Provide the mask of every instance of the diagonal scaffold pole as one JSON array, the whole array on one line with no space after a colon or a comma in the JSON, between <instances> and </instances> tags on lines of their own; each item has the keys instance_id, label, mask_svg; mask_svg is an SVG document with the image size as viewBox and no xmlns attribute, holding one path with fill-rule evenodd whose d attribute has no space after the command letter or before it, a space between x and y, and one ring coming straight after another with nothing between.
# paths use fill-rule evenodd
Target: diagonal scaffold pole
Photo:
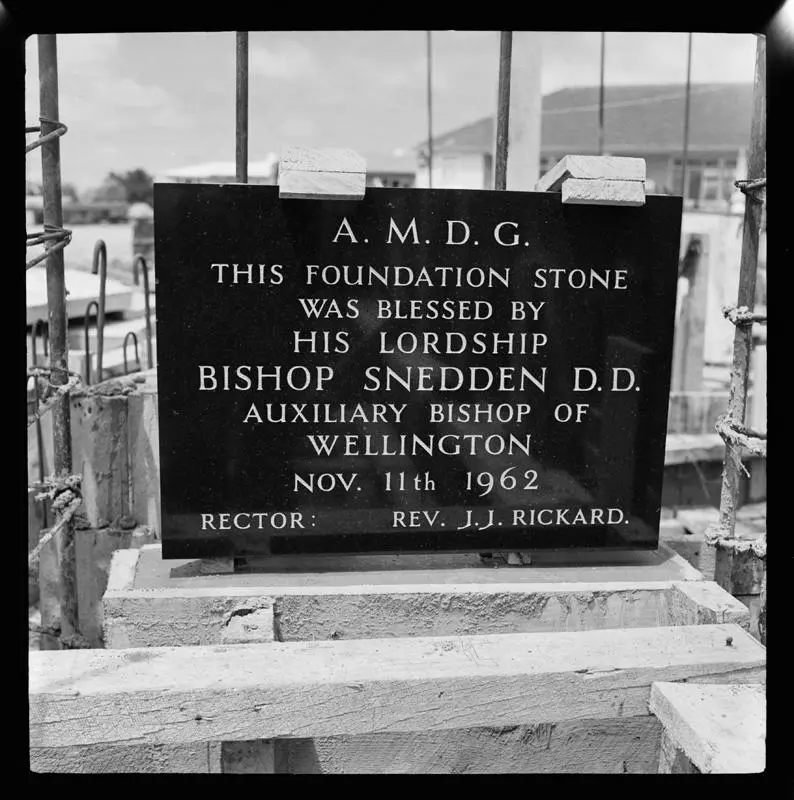
<instances>
[{"instance_id":1,"label":"diagonal scaffold pole","mask_svg":"<svg viewBox=\"0 0 794 800\"><path fill-rule=\"evenodd\" d=\"M55 241L47 241L46 275L48 306L49 349L51 381L56 387L68 382L68 354L66 297L64 255L62 247L55 247ZM66 641L79 637L74 524L68 519L61 529L59 561L61 628L61 640ZM41 133L43 137L61 127L59 120L57 46L55 34L38 34ZM63 222L61 191L60 139L55 136L41 143L42 173L43 219L45 229L61 229ZM63 392L55 401L52 411L54 466L53 472L56 480L66 480L72 471L72 449L70 419L70 398L68 392Z\"/></svg>"},{"instance_id":2,"label":"diagonal scaffold pole","mask_svg":"<svg viewBox=\"0 0 794 800\"><path fill-rule=\"evenodd\" d=\"M752 339L752 317L755 300L759 242L764 204L762 198L756 196L756 191L765 185L766 169L766 95L765 36L757 35L757 41L752 119L748 163L748 174L745 189L745 201L737 309L745 312L749 319L735 321L732 370L727 413L718 426L725 440L725 459L721 489L719 522L710 538L717 540L733 539L735 535L736 514L740 485L742 436L726 435L720 428L731 428L740 433L744 430Z\"/></svg>"}]
</instances>

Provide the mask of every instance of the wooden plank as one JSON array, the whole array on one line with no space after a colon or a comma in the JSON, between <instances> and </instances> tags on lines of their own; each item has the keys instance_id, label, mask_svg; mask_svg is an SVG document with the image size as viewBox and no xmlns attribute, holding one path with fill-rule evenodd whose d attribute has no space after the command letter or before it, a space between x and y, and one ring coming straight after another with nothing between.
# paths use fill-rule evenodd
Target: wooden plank
<instances>
[{"instance_id":1,"label":"wooden plank","mask_svg":"<svg viewBox=\"0 0 794 800\"><path fill-rule=\"evenodd\" d=\"M649 708L662 723L675 746L681 749L701 773L719 773L734 774L763 772L765 768L766 695L764 686L759 684L705 686L659 682L652 685Z\"/></svg>"},{"instance_id":2,"label":"wooden plank","mask_svg":"<svg viewBox=\"0 0 794 800\"><path fill-rule=\"evenodd\" d=\"M68 747L30 747L30 769L37 773L84 773L97 774L112 773L135 774L203 774L220 772L220 743L199 742L186 745L149 744L145 745L95 745Z\"/></svg>"},{"instance_id":3,"label":"wooden plank","mask_svg":"<svg viewBox=\"0 0 794 800\"><path fill-rule=\"evenodd\" d=\"M344 148L312 148L301 146L291 146L286 148L279 162L279 173L293 170L315 172L366 173L366 160L352 149Z\"/></svg>"},{"instance_id":4,"label":"wooden plank","mask_svg":"<svg viewBox=\"0 0 794 800\"><path fill-rule=\"evenodd\" d=\"M273 774L275 770L275 761L274 742L269 740L256 740L252 741L221 742L221 772L225 774Z\"/></svg>"},{"instance_id":5,"label":"wooden plank","mask_svg":"<svg viewBox=\"0 0 794 800\"><path fill-rule=\"evenodd\" d=\"M566 155L539 180L535 191L559 191L568 179L604 180L644 182L646 178L646 165L644 159L623 157L575 155Z\"/></svg>"},{"instance_id":6,"label":"wooden plank","mask_svg":"<svg viewBox=\"0 0 794 800\"><path fill-rule=\"evenodd\" d=\"M561 186L562 204L621 206L637 207L645 205L645 194L644 183L640 181L632 181L600 179L596 180L587 179L567 178Z\"/></svg>"},{"instance_id":7,"label":"wooden plank","mask_svg":"<svg viewBox=\"0 0 794 800\"><path fill-rule=\"evenodd\" d=\"M282 771L294 774L589 774L647 774L656 772L662 731L661 723L651 715L642 717L481 727L463 730L329 737L283 740L280 744L285 751Z\"/></svg>"},{"instance_id":8,"label":"wooden plank","mask_svg":"<svg viewBox=\"0 0 794 800\"><path fill-rule=\"evenodd\" d=\"M672 582L629 582L608 584L524 584L343 587L292 586L281 589L262 587L107 591L104 598L105 643L109 648L224 644L240 624L257 627L236 641L272 641L275 617L279 641L299 641L565 631L616 628L634 628L686 623L670 617Z\"/></svg>"},{"instance_id":9,"label":"wooden plank","mask_svg":"<svg viewBox=\"0 0 794 800\"><path fill-rule=\"evenodd\" d=\"M297 198L310 199L362 199L365 191L366 177L366 161L352 150L339 148L319 148L291 147L286 150L279 163L279 197L283 199Z\"/></svg>"},{"instance_id":10,"label":"wooden plank","mask_svg":"<svg viewBox=\"0 0 794 800\"><path fill-rule=\"evenodd\" d=\"M652 681L731 682L765 681L765 648L735 624L564 633L232 645L226 646L35 652L29 653L29 724L31 747L91 744L180 743L440 730L472 727L645 716Z\"/></svg>"},{"instance_id":11,"label":"wooden plank","mask_svg":"<svg viewBox=\"0 0 794 800\"><path fill-rule=\"evenodd\" d=\"M737 625L750 632L751 618L747 606L731 595L713 581L697 581L685 582L674 582L670 596L670 624L702 624L731 623ZM680 604L675 601L681 600Z\"/></svg>"},{"instance_id":12,"label":"wooden plank","mask_svg":"<svg viewBox=\"0 0 794 800\"><path fill-rule=\"evenodd\" d=\"M279 199L322 199L355 200L364 198L365 186L365 174L333 172L326 173L318 172L291 171L279 173Z\"/></svg>"}]
</instances>

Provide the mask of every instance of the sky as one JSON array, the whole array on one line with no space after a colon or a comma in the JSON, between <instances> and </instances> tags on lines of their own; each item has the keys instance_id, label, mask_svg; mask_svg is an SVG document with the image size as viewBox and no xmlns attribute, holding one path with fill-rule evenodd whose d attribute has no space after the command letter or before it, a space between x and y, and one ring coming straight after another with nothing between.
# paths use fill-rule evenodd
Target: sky
<instances>
[{"instance_id":1,"label":"sky","mask_svg":"<svg viewBox=\"0 0 794 800\"><path fill-rule=\"evenodd\" d=\"M62 179L82 190L99 184L108 172L142 168L153 174L210 161L235 160L235 33L100 33L58 35L60 118L70 129L61 139ZM427 136L426 37L425 31L272 31L250 33L249 123L249 160L257 161L290 145L349 147L366 156L414 147ZM495 112L498 76L499 33L495 31L434 31L433 36L433 130L435 136ZM606 33L605 84L686 83L687 33ZM600 73L600 32L542 32L538 34L542 55L541 89L544 94L569 86L598 85ZM694 33L692 57L692 83L752 82L754 74L755 35ZM38 107L37 37L26 42L26 125L37 125ZM40 150L27 157L30 179L40 177Z\"/></svg>"}]
</instances>

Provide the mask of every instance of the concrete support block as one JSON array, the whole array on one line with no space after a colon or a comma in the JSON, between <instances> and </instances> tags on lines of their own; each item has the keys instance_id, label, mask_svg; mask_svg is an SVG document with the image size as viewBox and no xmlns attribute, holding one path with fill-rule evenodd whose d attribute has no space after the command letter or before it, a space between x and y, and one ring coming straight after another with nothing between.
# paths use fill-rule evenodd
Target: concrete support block
<instances>
[{"instance_id":1,"label":"concrete support block","mask_svg":"<svg viewBox=\"0 0 794 800\"><path fill-rule=\"evenodd\" d=\"M366 173L366 161L352 150L339 148L309 148L296 146L287 148L279 163L279 197L283 199L295 198L300 199L362 199L365 193Z\"/></svg>"},{"instance_id":2,"label":"concrete support block","mask_svg":"<svg viewBox=\"0 0 794 800\"><path fill-rule=\"evenodd\" d=\"M93 389L87 392L73 394L71 402L73 471L82 476L81 490L83 497L82 511L86 516L89 527L99 529L128 517L130 513L128 449L127 436L127 398L122 395L101 395Z\"/></svg>"},{"instance_id":3,"label":"concrete support block","mask_svg":"<svg viewBox=\"0 0 794 800\"><path fill-rule=\"evenodd\" d=\"M136 391L127 396L127 416L130 474L131 514L138 524L147 525L159 533L161 529L160 512L159 449L157 407L157 390L156 373L151 371L145 374L146 382L139 385Z\"/></svg>"},{"instance_id":4,"label":"concrete support block","mask_svg":"<svg viewBox=\"0 0 794 800\"><path fill-rule=\"evenodd\" d=\"M112 554L118 550L141 547L154 541L153 532L148 527L141 526L126 530L117 528L79 529L75 531L77 570L78 610L80 633L95 647L104 647L102 599L107 586ZM44 629L60 629L60 596L59 575L60 537L55 537L42 549L39 571L41 625ZM43 643L42 649L49 649Z\"/></svg>"}]
</instances>

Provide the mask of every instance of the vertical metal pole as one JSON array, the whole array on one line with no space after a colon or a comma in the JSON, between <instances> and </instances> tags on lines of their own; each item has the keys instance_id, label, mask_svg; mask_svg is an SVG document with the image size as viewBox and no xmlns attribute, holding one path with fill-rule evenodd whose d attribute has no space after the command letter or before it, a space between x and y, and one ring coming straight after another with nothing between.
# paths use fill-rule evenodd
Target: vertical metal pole
<instances>
[{"instance_id":1,"label":"vertical metal pole","mask_svg":"<svg viewBox=\"0 0 794 800\"><path fill-rule=\"evenodd\" d=\"M427 33L427 113L428 135L428 188L432 188L433 184L433 150L432 127L432 32L428 30Z\"/></svg>"},{"instance_id":2,"label":"vertical metal pole","mask_svg":"<svg viewBox=\"0 0 794 800\"><path fill-rule=\"evenodd\" d=\"M604 149L604 110L605 56L605 32L601 32L600 76L599 93L599 136L598 151L599 155L603 155Z\"/></svg>"},{"instance_id":3,"label":"vertical metal pole","mask_svg":"<svg viewBox=\"0 0 794 800\"><path fill-rule=\"evenodd\" d=\"M236 182L241 183L248 183L248 31L237 31L236 36Z\"/></svg>"},{"instance_id":4,"label":"vertical metal pole","mask_svg":"<svg viewBox=\"0 0 794 800\"><path fill-rule=\"evenodd\" d=\"M685 207L688 166L688 147L690 115L691 75L692 37L691 31L688 35L687 78L686 78L685 101L684 126L682 161L682 172L681 195L684 200L684 207Z\"/></svg>"},{"instance_id":5,"label":"vertical metal pole","mask_svg":"<svg viewBox=\"0 0 794 800\"><path fill-rule=\"evenodd\" d=\"M496 127L496 143L494 181L494 189L499 190L506 190L509 124L510 88L512 49L512 31L501 31L500 44L498 97Z\"/></svg>"},{"instance_id":6,"label":"vertical metal pole","mask_svg":"<svg viewBox=\"0 0 794 800\"><path fill-rule=\"evenodd\" d=\"M748 159L748 180L758 180L766 176L766 102L765 37L759 34L757 41L754 90L753 95L753 111ZM763 206L749 191L745 199L745 205L737 307L747 307L751 312L754 308L758 257L758 247ZM752 346L752 324L736 325L733 348L733 361L727 414L734 423L744 424L747 397L750 357ZM740 445L729 440L726 444L725 461L721 491L720 512L720 525L724 530L723 537L732 538L735 533L735 516L740 484Z\"/></svg>"},{"instance_id":7,"label":"vertical metal pole","mask_svg":"<svg viewBox=\"0 0 794 800\"><path fill-rule=\"evenodd\" d=\"M55 369L51 376L52 384L67 383L68 353L65 274L63 249L57 249L49 253L46 261L50 355L50 367ZM57 54L56 34L38 34L38 49L40 90L41 130L42 137L56 128L59 117ZM76 557L73 525L71 521L62 529L59 565L60 583L61 636L71 636L78 633L78 606L76 580ZM63 221L61 196L60 137L55 137L41 145L42 167L43 220L45 226L62 227ZM54 405L52 422L54 446L54 475L63 478L72 472L72 449L70 423L70 398L65 392ZM49 241L46 245L48 252L53 246Z\"/></svg>"}]
</instances>

